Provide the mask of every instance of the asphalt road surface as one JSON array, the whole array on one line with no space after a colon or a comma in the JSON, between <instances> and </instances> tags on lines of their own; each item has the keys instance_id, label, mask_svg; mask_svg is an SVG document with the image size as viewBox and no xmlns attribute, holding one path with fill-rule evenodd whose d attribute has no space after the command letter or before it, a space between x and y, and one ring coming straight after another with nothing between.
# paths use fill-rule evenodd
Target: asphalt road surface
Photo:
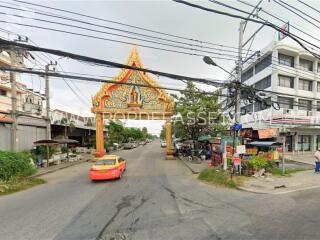
<instances>
[{"instance_id":1,"label":"asphalt road surface","mask_svg":"<svg viewBox=\"0 0 320 240\"><path fill-rule=\"evenodd\" d=\"M164 150L160 148L160 142L156 142L130 150L119 151L119 155L127 159L127 170L121 180L113 181L106 181L93 183L88 180L87 174L90 164L85 163L43 176L49 183L28 190L0 198L0 240L43 240L50 239L59 240L119 239L154 240L162 240L181 239L185 240L246 239L320 239L320 190L311 190L279 195L263 195L215 187L198 181L180 161L166 161Z\"/></svg>"}]
</instances>

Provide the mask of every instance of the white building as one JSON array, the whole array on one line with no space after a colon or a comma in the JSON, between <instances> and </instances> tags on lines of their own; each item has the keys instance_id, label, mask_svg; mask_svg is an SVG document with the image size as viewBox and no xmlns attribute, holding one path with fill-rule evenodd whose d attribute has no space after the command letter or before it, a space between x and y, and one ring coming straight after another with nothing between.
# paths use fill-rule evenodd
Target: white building
<instances>
[{"instance_id":1,"label":"white building","mask_svg":"<svg viewBox=\"0 0 320 240\"><path fill-rule=\"evenodd\" d=\"M246 64L243 69L241 81L245 84L261 90L272 91L263 96L268 102L268 106L257 102L252 103L242 100L241 107L241 122L245 128L250 128L261 131L260 139L271 139L280 141L280 137L281 133L286 133L286 145L288 151L313 151L317 148L320 148L320 61L304 49L285 44L281 42L273 42L268 46L262 50L260 58L253 62ZM264 129L274 129L272 130L262 130ZM269 106L273 104L274 107Z\"/></svg>"}]
</instances>

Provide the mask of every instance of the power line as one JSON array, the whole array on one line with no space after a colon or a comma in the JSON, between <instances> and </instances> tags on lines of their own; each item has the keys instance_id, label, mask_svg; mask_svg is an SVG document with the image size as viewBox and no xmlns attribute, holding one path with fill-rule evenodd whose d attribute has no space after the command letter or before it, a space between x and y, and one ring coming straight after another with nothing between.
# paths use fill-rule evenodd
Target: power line
<instances>
[{"instance_id":1,"label":"power line","mask_svg":"<svg viewBox=\"0 0 320 240\"><path fill-rule=\"evenodd\" d=\"M319 10L304 2L300 0L296 0L299 2L313 10L319 13L320 13L320 10Z\"/></svg>"},{"instance_id":2,"label":"power line","mask_svg":"<svg viewBox=\"0 0 320 240\"><path fill-rule=\"evenodd\" d=\"M0 13L6 15L11 16L33 20L49 23L62 25L72 27L78 28L90 31L98 32L106 34L112 35L129 38L142 41L149 42L155 42L155 40L159 41L159 40L165 41L171 43L176 43L186 45L191 47L195 47L203 49L210 49L225 52L236 53L236 50L231 50L213 47L210 47L196 44L169 39L163 38L156 36L148 35L139 33L102 25L100 25L72 18L59 15L55 15L41 12L32 10L22 9L1 5L0 6L1 7L16 10L23 12L31 12L36 14L43 15L55 18L62 19L75 22L97 27L103 28L111 30L139 36L155 39L153 41L130 36L113 33L97 30L91 28L87 28L68 24L64 23L51 21L42 19L13 14L7 13ZM167 42L162 44L168 44ZM159 42L155 43L160 44ZM183 46L178 46L181 47Z\"/></svg>"},{"instance_id":3,"label":"power line","mask_svg":"<svg viewBox=\"0 0 320 240\"><path fill-rule=\"evenodd\" d=\"M283 20L281 17L276 16L276 15L269 12L265 10L261 7L260 6L259 11L260 11L276 19L281 22L286 24L288 21ZM292 24L290 24L291 27L304 34L314 39L315 40L320 41L320 39L299 28ZM255 7L255 6L251 4L241 0L236 0L239 2L247 6ZM260 19L265 20L259 16L256 16Z\"/></svg>"},{"instance_id":4,"label":"power line","mask_svg":"<svg viewBox=\"0 0 320 240\"><path fill-rule=\"evenodd\" d=\"M159 89L175 91L184 92L186 91L183 89L171 88L158 86L154 86L143 84L134 83L126 82L122 82L118 81L101 79L89 77L80 76L72 75L62 74L55 72L49 72L47 73L43 71L38 71L27 69L16 68L12 67L0 66L0 70L6 71L10 71L14 72L31 74L36 75L43 76L46 74L51 77L60 78L72 79L77 80L92 82L96 82L111 83L115 84L124 85L143 87L155 89ZM216 93L201 91L200 93L216 96L227 96L227 95Z\"/></svg>"},{"instance_id":5,"label":"power line","mask_svg":"<svg viewBox=\"0 0 320 240\"><path fill-rule=\"evenodd\" d=\"M172 0L172 1L186 5L191 7L200 9L206 11L230 17L240 19L257 23L264 24L278 31L281 31L281 28L271 23L267 22L263 22L259 20L252 19L238 15L233 14L209 8L199 5L195 4L182 0ZM286 35L290 37L292 39L302 47L313 55L317 58L319 58L318 54L310 50L301 42L299 41L301 40L315 47L320 49L320 47L311 43L304 39L292 33L287 32Z\"/></svg>"},{"instance_id":6,"label":"power line","mask_svg":"<svg viewBox=\"0 0 320 240\"><path fill-rule=\"evenodd\" d=\"M169 52L183 54L193 56L199 56L201 57L206 56L200 54L187 52L163 48L147 45L135 43L124 41L107 38L95 36L87 34L83 34L75 32L68 31L52 28L39 26L21 23L6 21L4 20L0 20L0 22L10 24L22 26L39 29L47 30L74 35L80 36L82 37L86 37L98 40L102 40L107 41L119 43L130 45L134 45L147 48ZM213 58L226 60L230 60L234 61L236 59L234 58L230 58L222 57L212 56Z\"/></svg>"},{"instance_id":7,"label":"power line","mask_svg":"<svg viewBox=\"0 0 320 240\"><path fill-rule=\"evenodd\" d=\"M237 47L228 46L221 44L214 43L197 39L190 38L176 35L174 34L166 33L159 31L149 29L132 25L111 20L101 18L88 15L62 9L46 6L39 4L16 0L13 0L13 1L25 4L53 10L66 13L88 18L101 21L115 24L128 27L137 29L162 35L176 38L195 42L203 44L207 44L209 45L222 47L226 48L235 49L237 50ZM63 17L63 16L55 14L54 15L58 17ZM34 10L38 11L40 10L36 9ZM45 12L43 13L47 13L49 12Z\"/></svg>"},{"instance_id":8,"label":"power line","mask_svg":"<svg viewBox=\"0 0 320 240\"><path fill-rule=\"evenodd\" d=\"M74 28L80 29L92 32L98 33L102 33L108 35L126 38L142 41L159 45L164 46L166 46L176 48L180 48L186 50L198 52L208 53L221 56L236 57L236 55L229 54L227 53L223 53L210 51L202 50L194 48L186 47L174 44L158 42L159 41L148 40L140 38L134 37L133 37L126 35L118 34L104 31L96 30L89 28L64 23L46 20L35 18L13 14L8 13L0 12L1 15L13 16L15 17L33 20L48 23L64 26Z\"/></svg>"},{"instance_id":9,"label":"power line","mask_svg":"<svg viewBox=\"0 0 320 240\"><path fill-rule=\"evenodd\" d=\"M58 56L71 58L71 59L100 64L106 67L112 67L125 69L134 70L166 77L177 80L185 80L190 81L207 84L215 86L221 85L223 83L219 82L211 81L207 79L190 77L186 76L173 74L149 69L132 66L127 65L114 62L101 59L94 58L83 55L76 54L64 51L52 49L44 48L16 42L12 41L8 41L0 38L0 46L5 47L16 47L24 49L28 51L37 51L44 52Z\"/></svg>"},{"instance_id":10,"label":"power line","mask_svg":"<svg viewBox=\"0 0 320 240\"><path fill-rule=\"evenodd\" d=\"M89 100L85 98L83 100L82 98L70 85L67 81L68 80L63 79L68 88L72 91L79 100L89 106L87 101ZM40 54L38 55L37 53L37 55L46 65L47 61L43 59L40 55L41 54L42 55L49 60L49 62L53 60L54 62L55 60L49 54L49 56L43 53L44 52L39 52ZM14 32L3 29L0 28L0 30L4 31L17 36L22 36ZM35 59L34 58L35 63L34 63L30 60L27 58L25 58L33 64L37 64L37 62L40 66L44 67L44 65ZM37 45L36 43L29 38L27 39L35 45ZM77 88L77 86L75 86L82 95L83 96L84 96L83 93L81 93L80 89ZM59 64L57 65L63 70L61 65ZM25 37L27 37L26 35ZM71 83L73 83L72 81ZM85 99L85 102L84 100Z\"/></svg>"},{"instance_id":11,"label":"power line","mask_svg":"<svg viewBox=\"0 0 320 240\"><path fill-rule=\"evenodd\" d=\"M320 29L320 27L306 18L297 12L302 12L288 3L284 3L286 4L284 5L283 1L280 1L274 0L274 2L281 6L281 7L298 16L307 22L311 24L315 27L319 29ZM305 15L313 19L312 17L304 13L304 15Z\"/></svg>"}]
</instances>

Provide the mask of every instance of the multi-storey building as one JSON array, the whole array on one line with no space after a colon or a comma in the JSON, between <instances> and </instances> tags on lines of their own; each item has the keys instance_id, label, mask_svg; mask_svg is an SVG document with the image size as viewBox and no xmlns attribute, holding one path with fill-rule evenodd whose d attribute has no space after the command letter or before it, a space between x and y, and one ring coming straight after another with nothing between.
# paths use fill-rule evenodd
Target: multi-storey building
<instances>
[{"instance_id":1,"label":"multi-storey building","mask_svg":"<svg viewBox=\"0 0 320 240\"><path fill-rule=\"evenodd\" d=\"M252 103L243 99L241 105L241 121L245 128L252 128L252 130L257 130L260 139L276 140L280 141L280 135L286 135L286 145L287 151L313 151L320 147L320 61L304 49L278 42L273 42L261 51L261 56L253 62L246 64L243 68L241 79L242 83L264 92L265 96L263 96L268 104L263 104L256 101Z\"/></svg>"},{"instance_id":2,"label":"multi-storey building","mask_svg":"<svg viewBox=\"0 0 320 240\"><path fill-rule=\"evenodd\" d=\"M16 83L17 95L17 120L18 126L17 128L18 150L30 150L33 146L33 142L42 139L46 139L46 120L44 108L44 96L39 93L29 89L21 81L20 76L18 73L16 76L17 85ZM12 108L12 101L10 77L9 73L0 71L0 144L0 150L11 150L11 130L12 120L11 116ZM5 50L0 53L0 65L11 66L11 60L10 56ZM18 59L18 64L22 67L24 66L23 59Z\"/></svg>"}]
</instances>

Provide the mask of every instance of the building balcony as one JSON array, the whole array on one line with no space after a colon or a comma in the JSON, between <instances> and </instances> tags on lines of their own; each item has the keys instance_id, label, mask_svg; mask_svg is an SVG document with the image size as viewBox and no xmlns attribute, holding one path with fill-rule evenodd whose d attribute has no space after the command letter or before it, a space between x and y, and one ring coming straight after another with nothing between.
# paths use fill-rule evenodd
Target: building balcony
<instances>
[{"instance_id":1,"label":"building balcony","mask_svg":"<svg viewBox=\"0 0 320 240\"><path fill-rule=\"evenodd\" d=\"M283 109L277 110L269 108L264 110L247 114L241 117L241 123L247 128L251 127L255 129L273 127L307 127L320 128L320 111L312 111L293 109Z\"/></svg>"},{"instance_id":2,"label":"building balcony","mask_svg":"<svg viewBox=\"0 0 320 240\"><path fill-rule=\"evenodd\" d=\"M5 53L1 52L0 55L0 63L6 65L11 65L11 61L10 56L6 55Z\"/></svg>"},{"instance_id":3,"label":"building balcony","mask_svg":"<svg viewBox=\"0 0 320 240\"><path fill-rule=\"evenodd\" d=\"M0 79L1 81L5 81L5 82L10 80L10 74L2 71L0 71Z\"/></svg>"}]
</instances>

